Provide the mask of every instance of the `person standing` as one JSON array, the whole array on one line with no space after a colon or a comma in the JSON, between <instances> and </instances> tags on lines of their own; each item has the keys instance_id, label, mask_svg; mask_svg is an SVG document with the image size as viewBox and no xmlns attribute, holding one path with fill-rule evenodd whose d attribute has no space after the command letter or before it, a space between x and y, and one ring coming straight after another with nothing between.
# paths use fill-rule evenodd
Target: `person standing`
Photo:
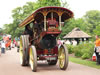
<instances>
[{"instance_id":1,"label":"person standing","mask_svg":"<svg viewBox=\"0 0 100 75\"><path fill-rule=\"evenodd\" d=\"M97 59L97 66L99 64L100 66L100 39L98 35L96 35L95 47L95 51Z\"/></svg>"},{"instance_id":2,"label":"person standing","mask_svg":"<svg viewBox=\"0 0 100 75\"><path fill-rule=\"evenodd\" d=\"M58 47L59 49L62 44L60 37L57 41Z\"/></svg>"},{"instance_id":3,"label":"person standing","mask_svg":"<svg viewBox=\"0 0 100 75\"><path fill-rule=\"evenodd\" d=\"M1 46L1 53L5 53L5 47L6 49L5 44L5 43L6 42L2 41Z\"/></svg>"}]
</instances>

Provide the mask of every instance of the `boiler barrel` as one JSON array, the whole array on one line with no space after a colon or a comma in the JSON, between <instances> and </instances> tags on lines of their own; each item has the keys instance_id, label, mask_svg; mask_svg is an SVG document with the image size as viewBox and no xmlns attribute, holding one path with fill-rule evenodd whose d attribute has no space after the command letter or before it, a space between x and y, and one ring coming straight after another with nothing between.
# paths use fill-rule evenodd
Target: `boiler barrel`
<instances>
[{"instance_id":1,"label":"boiler barrel","mask_svg":"<svg viewBox=\"0 0 100 75\"><path fill-rule=\"evenodd\" d=\"M55 47L56 45L56 37L52 35L46 35L40 40L39 47L42 49L50 49Z\"/></svg>"}]
</instances>

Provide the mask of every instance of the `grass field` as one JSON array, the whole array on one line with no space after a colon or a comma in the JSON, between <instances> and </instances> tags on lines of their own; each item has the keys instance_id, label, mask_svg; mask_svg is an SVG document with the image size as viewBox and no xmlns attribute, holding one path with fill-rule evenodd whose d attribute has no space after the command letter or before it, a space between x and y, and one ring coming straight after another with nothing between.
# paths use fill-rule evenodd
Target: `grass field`
<instances>
[{"instance_id":1,"label":"grass field","mask_svg":"<svg viewBox=\"0 0 100 75\"><path fill-rule=\"evenodd\" d=\"M69 61L79 64L85 65L91 67L95 68L100 69L100 65L96 65L96 62L85 60L79 59L81 58L76 58L69 56Z\"/></svg>"}]
</instances>

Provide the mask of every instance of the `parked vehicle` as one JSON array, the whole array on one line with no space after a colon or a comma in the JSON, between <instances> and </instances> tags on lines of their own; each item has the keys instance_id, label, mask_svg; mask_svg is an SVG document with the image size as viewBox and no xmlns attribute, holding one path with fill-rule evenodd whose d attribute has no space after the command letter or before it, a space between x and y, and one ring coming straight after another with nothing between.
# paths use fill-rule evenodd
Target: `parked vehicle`
<instances>
[{"instance_id":1,"label":"parked vehicle","mask_svg":"<svg viewBox=\"0 0 100 75\"><path fill-rule=\"evenodd\" d=\"M64 22L64 21L69 19L73 17L73 12L68 9L61 7L45 7L38 9L24 20L23 22L19 24L20 29L21 27L25 27L25 29L24 34L20 36L20 52L19 50L20 56L20 61L22 66L26 66L26 65L30 64L32 71L36 72L37 70L37 61L42 60L47 60L49 66L50 65L56 65L56 64L59 59L59 66L61 70L66 70L66 69L68 66L68 51L65 45L63 43L59 48L58 50L57 40L56 40L59 35L60 33L61 35L62 29L62 22Z\"/></svg>"}]
</instances>

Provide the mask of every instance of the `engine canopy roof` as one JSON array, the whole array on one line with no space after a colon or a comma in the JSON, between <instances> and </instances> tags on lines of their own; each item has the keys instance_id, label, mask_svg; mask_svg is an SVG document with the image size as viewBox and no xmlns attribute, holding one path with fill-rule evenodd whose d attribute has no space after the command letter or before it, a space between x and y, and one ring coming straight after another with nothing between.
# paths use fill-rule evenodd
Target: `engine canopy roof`
<instances>
[{"instance_id":1,"label":"engine canopy roof","mask_svg":"<svg viewBox=\"0 0 100 75\"><path fill-rule=\"evenodd\" d=\"M49 6L51 7L43 7L38 9L29 16L19 24L19 27L21 27L25 26L31 22L36 20L37 22L41 22L44 18L45 15L46 17L47 18L51 17L49 16L51 13L52 11L54 14L54 18L59 19L59 16L61 16L61 21L64 21L73 17L73 12L66 8L54 6Z\"/></svg>"}]
</instances>

